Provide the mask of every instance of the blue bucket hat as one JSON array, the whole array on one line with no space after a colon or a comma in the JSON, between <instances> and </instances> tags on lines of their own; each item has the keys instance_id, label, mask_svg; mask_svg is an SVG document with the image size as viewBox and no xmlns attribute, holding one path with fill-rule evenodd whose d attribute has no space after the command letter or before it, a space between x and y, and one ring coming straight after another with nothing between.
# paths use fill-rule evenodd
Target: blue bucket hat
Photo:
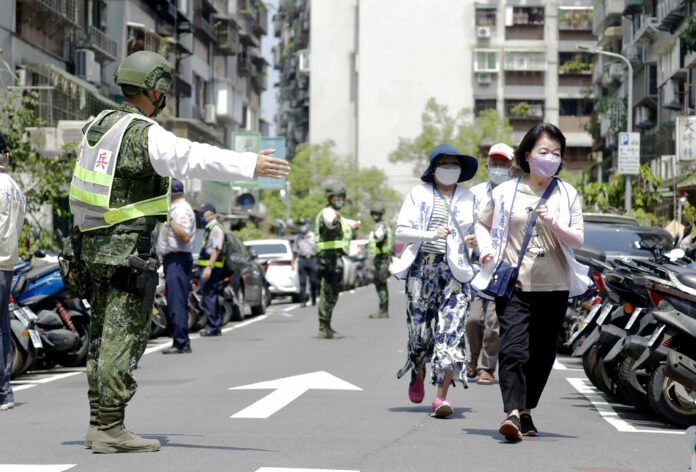
<instances>
[{"instance_id":1,"label":"blue bucket hat","mask_svg":"<svg viewBox=\"0 0 696 472\"><path fill-rule=\"evenodd\" d=\"M434 178L432 170L434 162L439 156L444 155L456 157L458 159L461 170L460 176L457 182L462 182L470 180L475 175L478 168L478 162L474 157L460 153L452 144L439 144L430 154L430 163L428 167L422 175L421 180L425 182L432 183Z\"/></svg>"}]
</instances>

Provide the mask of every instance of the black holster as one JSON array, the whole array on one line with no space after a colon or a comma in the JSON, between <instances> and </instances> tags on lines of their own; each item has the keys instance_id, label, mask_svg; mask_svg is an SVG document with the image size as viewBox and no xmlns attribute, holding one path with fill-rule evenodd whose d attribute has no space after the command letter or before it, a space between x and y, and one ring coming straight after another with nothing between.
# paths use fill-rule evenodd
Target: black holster
<instances>
[{"instance_id":1,"label":"black holster","mask_svg":"<svg viewBox=\"0 0 696 472\"><path fill-rule=\"evenodd\" d=\"M135 277L134 285L142 298L142 307L146 309L151 309L153 305L155 292L158 280L157 270L158 266L158 261L154 258L143 258L132 254L128 259L129 266L137 271L133 274Z\"/></svg>"}]
</instances>

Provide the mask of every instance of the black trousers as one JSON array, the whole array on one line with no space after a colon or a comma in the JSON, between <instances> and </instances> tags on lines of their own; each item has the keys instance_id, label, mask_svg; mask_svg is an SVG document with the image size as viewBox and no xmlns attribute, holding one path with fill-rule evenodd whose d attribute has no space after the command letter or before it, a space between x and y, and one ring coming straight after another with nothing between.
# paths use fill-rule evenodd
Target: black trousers
<instances>
[{"instance_id":1,"label":"black trousers","mask_svg":"<svg viewBox=\"0 0 696 472\"><path fill-rule=\"evenodd\" d=\"M319 290L319 281L317 275L317 269L318 265L316 255L309 258L302 256L298 256L298 270L300 282L300 294L301 302L306 302L309 298L306 290L307 282L309 279L311 298L313 304L316 300L316 297Z\"/></svg>"},{"instance_id":2,"label":"black trousers","mask_svg":"<svg viewBox=\"0 0 696 472\"><path fill-rule=\"evenodd\" d=\"M524 292L516 288L510 300L503 297L496 297L496 311L500 325L499 380L504 406L504 411L529 409L536 408L555 361L556 353L556 340L561 329L567 308L568 291L534 292Z\"/></svg>"}]
</instances>

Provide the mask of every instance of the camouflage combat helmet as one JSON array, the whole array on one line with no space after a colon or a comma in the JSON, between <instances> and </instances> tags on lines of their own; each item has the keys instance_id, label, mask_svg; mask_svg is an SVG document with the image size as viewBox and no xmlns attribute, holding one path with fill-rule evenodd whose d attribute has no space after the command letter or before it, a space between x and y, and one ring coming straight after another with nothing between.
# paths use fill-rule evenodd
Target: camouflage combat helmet
<instances>
[{"instance_id":1,"label":"camouflage combat helmet","mask_svg":"<svg viewBox=\"0 0 696 472\"><path fill-rule=\"evenodd\" d=\"M384 214L385 212L385 208L383 204L381 203L374 203L371 208L370 212L373 213Z\"/></svg>"},{"instance_id":2,"label":"camouflage combat helmet","mask_svg":"<svg viewBox=\"0 0 696 472\"><path fill-rule=\"evenodd\" d=\"M346 190L344 186L340 184L336 184L334 185L330 185L326 187L324 192L326 198L330 198L333 195L339 195L345 197L346 195Z\"/></svg>"},{"instance_id":3,"label":"camouflage combat helmet","mask_svg":"<svg viewBox=\"0 0 696 472\"><path fill-rule=\"evenodd\" d=\"M161 92L167 92L171 86L173 81L173 75L171 66L167 60L159 54L149 51L138 51L126 57L116 70L114 77L115 83L123 88L125 94L130 89L137 93L142 93L147 90L151 90Z\"/></svg>"}]
</instances>

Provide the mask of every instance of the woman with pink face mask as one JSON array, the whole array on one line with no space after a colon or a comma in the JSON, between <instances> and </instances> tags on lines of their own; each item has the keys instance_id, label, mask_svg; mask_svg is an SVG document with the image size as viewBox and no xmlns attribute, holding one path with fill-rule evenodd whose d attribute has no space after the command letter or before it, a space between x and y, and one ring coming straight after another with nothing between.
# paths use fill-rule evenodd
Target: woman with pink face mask
<instances>
[{"instance_id":1,"label":"woman with pink face mask","mask_svg":"<svg viewBox=\"0 0 696 472\"><path fill-rule=\"evenodd\" d=\"M575 188L557 177L565 150L566 140L561 131L553 124L537 124L525 135L515 153L517 166L526 174L517 179L510 180L496 187L486 207L481 209L476 227L476 235L480 250L482 269L472 282L473 288L483 291L491 288L491 280L506 267L517 267L517 277L511 297L495 296L496 310L500 325L499 378L506 417L498 431L510 441L519 441L523 436L537 436L538 432L532 420L531 410L537 406L555 360L557 338L565 316L568 298L583 295L592 284L587 267L575 261L573 250L583 245L583 222L581 201Z\"/></svg>"}]
</instances>

